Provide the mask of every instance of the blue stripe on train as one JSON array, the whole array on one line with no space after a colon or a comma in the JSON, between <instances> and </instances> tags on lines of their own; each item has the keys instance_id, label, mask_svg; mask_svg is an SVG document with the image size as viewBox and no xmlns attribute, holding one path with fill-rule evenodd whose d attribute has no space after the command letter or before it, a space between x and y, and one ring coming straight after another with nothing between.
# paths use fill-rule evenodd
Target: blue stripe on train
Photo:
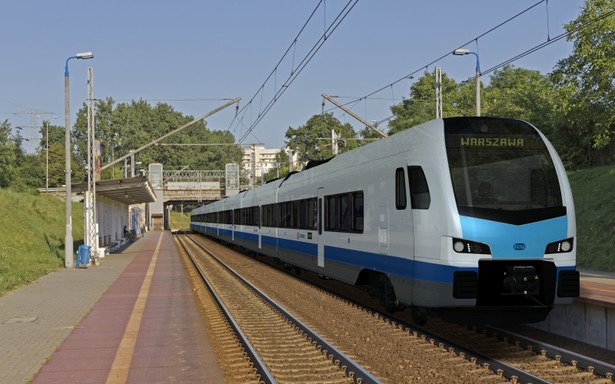
<instances>
[{"instance_id":1,"label":"blue stripe on train","mask_svg":"<svg viewBox=\"0 0 615 384\"><path fill-rule=\"evenodd\" d=\"M356 267L379 271L402 277L402 278L453 284L453 275L455 271L473 271L478 272L478 268L464 268L412 260L399 257L330 246L324 246L325 262L330 261L346 264ZM266 236L262 236L262 244L275 245L277 239L277 245L280 251L291 251L297 254L303 254L307 257L317 257L317 244ZM558 271L563 270L576 270L574 266L558 267ZM238 238L240 232L235 231L235 237ZM258 241L257 236L253 235L254 241ZM229 237L230 231L225 231Z\"/></svg>"}]
</instances>

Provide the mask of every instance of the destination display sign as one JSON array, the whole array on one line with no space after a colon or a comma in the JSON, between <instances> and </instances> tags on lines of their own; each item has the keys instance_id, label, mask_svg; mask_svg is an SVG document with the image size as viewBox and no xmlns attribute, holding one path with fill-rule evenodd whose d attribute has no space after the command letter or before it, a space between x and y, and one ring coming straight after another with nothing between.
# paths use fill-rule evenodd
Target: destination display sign
<instances>
[{"instance_id":1,"label":"destination display sign","mask_svg":"<svg viewBox=\"0 0 615 384\"><path fill-rule=\"evenodd\" d=\"M465 137L461 136L460 139L460 145L463 147L525 147L525 142L524 138L514 137Z\"/></svg>"}]
</instances>

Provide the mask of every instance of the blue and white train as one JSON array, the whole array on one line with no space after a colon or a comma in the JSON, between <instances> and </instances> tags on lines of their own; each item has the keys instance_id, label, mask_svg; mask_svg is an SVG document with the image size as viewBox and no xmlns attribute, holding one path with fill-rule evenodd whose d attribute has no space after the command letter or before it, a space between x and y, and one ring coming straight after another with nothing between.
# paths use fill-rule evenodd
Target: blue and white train
<instances>
[{"instance_id":1,"label":"blue and white train","mask_svg":"<svg viewBox=\"0 0 615 384\"><path fill-rule=\"evenodd\" d=\"M490 322L533 322L543 320L555 304L570 304L579 293L579 274L576 270L576 225L572 194L563 164L553 147L540 131L526 122L509 119L482 117L460 117L434 120L345 153L315 166L193 210L190 227L195 231L280 260L286 264L311 271L357 286L364 286L380 298L387 309L410 306L417 321L424 323L428 309L465 321Z\"/></svg>"}]
</instances>

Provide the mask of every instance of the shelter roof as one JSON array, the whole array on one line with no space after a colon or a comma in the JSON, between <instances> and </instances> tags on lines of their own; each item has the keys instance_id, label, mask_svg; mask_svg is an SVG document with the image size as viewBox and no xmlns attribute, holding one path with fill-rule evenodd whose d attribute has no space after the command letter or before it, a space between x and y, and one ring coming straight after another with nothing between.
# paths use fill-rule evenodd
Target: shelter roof
<instances>
[{"instance_id":1,"label":"shelter roof","mask_svg":"<svg viewBox=\"0 0 615 384\"><path fill-rule=\"evenodd\" d=\"M153 188L148 179L142 176L128 178L96 181L96 195L101 196L130 205L135 204L155 202L156 196ZM72 193L84 193L87 189L87 183L72 184Z\"/></svg>"}]
</instances>

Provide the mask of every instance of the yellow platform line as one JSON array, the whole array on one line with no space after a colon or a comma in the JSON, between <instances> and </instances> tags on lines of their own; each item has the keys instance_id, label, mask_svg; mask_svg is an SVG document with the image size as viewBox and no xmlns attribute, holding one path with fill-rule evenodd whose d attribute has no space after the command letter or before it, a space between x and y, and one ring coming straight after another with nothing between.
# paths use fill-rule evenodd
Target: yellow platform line
<instances>
[{"instance_id":1,"label":"yellow platform line","mask_svg":"<svg viewBox=\"0 0 615 384\"><path fill-rule=\"evenodd\" d=\"M107 384L122 384L126 382L130 367L138 335L154 272L163 235L161 231L158 241L136 301L127 324L118 349L106 381Z\"/></svg>"}]
</instances>

